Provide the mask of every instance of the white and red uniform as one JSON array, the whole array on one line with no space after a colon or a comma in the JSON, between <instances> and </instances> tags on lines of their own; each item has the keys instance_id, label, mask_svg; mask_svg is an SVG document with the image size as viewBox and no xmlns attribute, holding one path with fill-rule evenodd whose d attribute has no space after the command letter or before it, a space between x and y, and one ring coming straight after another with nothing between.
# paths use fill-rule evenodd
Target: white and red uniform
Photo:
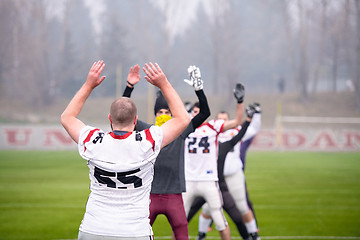
<instances>
[{"instance_id":1,"label":"white and red uniform","mask_svg":"<svg viewBox=\"0 0 360 240\"><path fill-rule=\"evenodd\" d=\"M217 169L218 149L218 135L223 131L224 121L222 120L213 120L201 125L192 133L188 137L185 141L185 153L184 151L185 167L186 191L183 195L184 207L187 215L188 214L192 203L197 196L203 197L210 206L211 215L217 230L221 231L225 229L228 224L222 210L222 196L218 184L218 173Z\"/></svg>"},{"instance_id":2,"label":"white and red uniform","mask_svg":"<svg viewBox=\"0 0 360 240\"><path fill-rule=\"evenodd\" d=\"M260 114L255 113L253 118L243 138L234 146L233 150L228 152L225 159L224 168L224 175L229 191L235 200L236 204L242 215L246 214L250 209L247 203L246 194L245 175L243 169L243 163L240 158L240 146L242 141L245 141L255 136L259 132L261 125L261 119ZM240 130L241 126L234 129L230 129L224 132L219 135L219 142L225 142L233 138Z\"/></svg>"},{"instance_id":3,"label":"white and red uniform","mask_svg":"<svg viewBox=\"0 0 360 240\"><path fill-rule=\"evenodd\" d=\"M240 170L242 170L243 165L239 158L240 156L240 142L241 144L240 140L234 147L231 151L228 152L225 159L224 168L224 176L229 176L235 173ZM219 142L224 142L228 141L238 134L242 126L238 126L237 128L226 130L228 131L222 132L219 136Z\"/></svg>"},{"instance_id":4,"label":"white and red uniform","mask_svg":"<svg viewBox=\"0 0 360 240\"><path fill-rule=\"evenodd\" d=\"M185 150L184 154L185 162L185 177L186 181L218 181L217 167L218 149L218 136L223 130L224 120L212 120L208 122L199 126L194 132L190 134L185 141Z\"/></svg>"},{"instance_id":5,"label":"white and red uniform","mask_svg":"<svg viewBox=\"0 0 360 240\"><path fill-rule=\"evenodd\" d=\"M153 174L154 163L159 152L163 137L163 132L159 127L153 126L143 131L137 132L129 132L122 135L115 134L114 132L107 132L88 126L81 129L78 145L78 149L80 154L87 162L89 169L89 177L91 181L90 188L91 192L86 207L86 211L79 230L86 233L106 236L133 237L149 236L153 235L152 229L149 223L149 199Z\"/></svg>"}]
</instances>

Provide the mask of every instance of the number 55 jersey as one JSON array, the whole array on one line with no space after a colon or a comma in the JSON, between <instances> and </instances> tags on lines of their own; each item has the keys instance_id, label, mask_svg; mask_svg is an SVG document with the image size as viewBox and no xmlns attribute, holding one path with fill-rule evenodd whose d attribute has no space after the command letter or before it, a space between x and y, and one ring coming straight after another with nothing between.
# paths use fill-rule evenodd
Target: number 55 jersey
<instances>
[{"instance_id":1,"label":"number 55 jersey","mask_svg":"<svg viewBox=\"0 0 360 240\"><path fill-rule=\"evenodd\" d=\"M85 159L89 168L90 188L91 192L89 196L84 217L80 226L80 231L93 234L109 236L130 237L139 236L148 236L153 234L149 221L149 199L154 170L153 171L155 161L159 153L163 137L163 132L159 127L154 126L139 132L125 132L119 131L107 132L88 126L81 129L78 145L78 149L81 157Z\"/></svg>"},{"instance_id":2,"label":"number 55 jersey","mask_svg":"<svg viewBox=\"0 0 360 240\"><path fill-rule=\"evenodd\" d=\"M218 136L223 130L224 120L221 119L217 120L212 120L206 123L199 126L194 132L190 134L185 141L185 150L184 154L185 162L185 177L186 181L218 181L217 165L218 151Z\"/></svg>"}]
</instances>

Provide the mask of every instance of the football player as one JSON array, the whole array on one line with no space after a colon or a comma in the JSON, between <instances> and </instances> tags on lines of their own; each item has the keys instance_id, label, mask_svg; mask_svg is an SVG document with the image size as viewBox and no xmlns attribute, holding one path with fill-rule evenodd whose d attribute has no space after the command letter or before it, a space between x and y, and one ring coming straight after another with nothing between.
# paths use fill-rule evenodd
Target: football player
<instances>
[{"instance_id":1,"label":"football player","mask_svg":"<svg viewBox=\"0 0 360 240\"><path fill-rule=\"evenodd\" d=\"M154 172L154 179L152 185L150 197L151 201L150 206L150 223L152 226L158 214L164 214L167 218L172 228L176 240L188 240L188 224L183 204L182 193L186 190L185 185L184 162L184 144L186 137L204 122L210 115L210 111L203 88L203 82L199 68L191 65L188 69L190 80L185 80L186 83L193 86L199 101L199 114L191 120L188 126L182 134L167 146L161 150L155 163ZM168 103L159 91L154 107L154 113L156 117L155 125L160 126L172 118L172 113L169 108ZM139 76L135 75L130 70L127 80L127 86L124 92L123 96L130 97L135 85L139 80ZM136 126L137 130L148 129L151 125L139 120L138 119Z\"/></svg>"},{"instance_id":2,"label":"football player","mask_svg":"<svg viewBox=\"0 0 360 240\"><path fill-rule=\"evenodd\" d=\"M236 114L235 118L226 122L223 120L212 120L203 124L187 137L185 144L185 169L186 191L183 195L185 211L188 214L193 201L194 201L197 196L203 197L209 205L211 216L214 221L216 228L220 233L221 239L231 239L230 230L227 222L222 210L222 198L218 183L217 163L218 153L218 135L222 132L240 125L243 117L243 103L245 90L243 84L237 84L234 90L234 95L237 100ZM194 118L198 114L199 109L195 104L192 113Z\"/></svg>"},{"instance_id":3,"label":"football player","mask_svg":"<svg viewBox=\"0 0 360 240\"><path fill-rule=\"evenodd\" d=\"M253 114L251 123L247 129L245 135L240 143L239 141L233 148L226 147L239 130L239 128L231 129L221 134L219 138L219 152L218 167L220 183L220 187L224 201L224 209L229 215L236 225L239 232L243 239L254 239L259 240L258 231L252 208L249 203L247 191L245 184L244 167L245 155L250 143L259 131L261 126L260 104L256 103L246 108L247 116L249 111ZM199 230L198 239L205 239L206 233L208 228L211 224L211 217L208 212L208 206L204 205L203 210L199 217ZM190 213L191 218L195 214L206 201L198 198L192 206ZM224 112L218 113L217 118L226 120L230 119L228 113Z\"/></svg>"},{"instance_id":4,"label":"football player","mask_svg":"<svg viewBox=\"0 0 360 240\"><path fill-rule=\"evenodd\" d=\"M173 118L161 126L153 126L142 131L134 131L137 118L137 111L135 103L130 99L124 97L117 99L111 104L109 118L111 124L112 132L106 132L98 128L85 125L78 116L89 95L106 77L101 75L105 65L102 60L94 63L89 72L86 81L75 95L61 115L61 123L68 133L77 144L80 155L86 160L89 168L90 186L91 192L87 201L85 214L80 226L78 239L127 239L148 240L153 238L153 233L149 221L149 198L151 185L153 178L153 168L160 150L174 140L184 131L190 120L187 112L180 98L158 65L150 63L144 65L143 70L146 74L145 78L149 83L159 87L168 103ZM138 65L131 70L138 74L140 69Z\"/></svg>"}]
</instances>

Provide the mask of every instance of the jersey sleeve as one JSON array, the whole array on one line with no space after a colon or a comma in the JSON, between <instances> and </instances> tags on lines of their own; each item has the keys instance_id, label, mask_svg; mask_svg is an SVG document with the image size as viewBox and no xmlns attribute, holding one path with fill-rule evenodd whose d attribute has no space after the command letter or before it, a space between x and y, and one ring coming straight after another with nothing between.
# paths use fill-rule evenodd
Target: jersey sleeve
<instances>
[{"instance_id":1,"label":"jersey sleeve","mask_svg":"<svg viewBox=\"0 0 360 240\"><path fill-rule=\"evenodd\" d=\"M194 126L192 122L190 122L187 127L181 134L182 135L180 135L182 139L186 139L190 133L194 132L195 130Z\"/></svg>"},{"instance_id":2,"label":"jersey sleeve","mask_svg":"<svg viewBox=\"0 0 360 240\"><path fill-rule=\"evenodd\" d=\"M80 131L78 145L78 150L81 156L83 156L85 151L90 149L87 149L92 147L90 146L94 146L90 143L98 136L102 136L104 133L101 129L92 127L90 126L86 126Z\"/></svg>"},{"instance_id":3,"label":"jersey sleeve","mask_svg":"<svg viewBox=\"0 0 360 240\"><path fill-rule=\"evenodd\" d=\"M242 141L245 141L249 139L254 137L260 130L261 126L261 115L257 113L255 113L253 118L249 125L245 134L242 139Z\"/></svg>"},{"instance_id":4,"label":"jersey sleeve","mask_svg":"<svg viewBox=\"0 0 360 240\"><path fill-rule=\"evenodd\" d=\"M147 140L151 142L152 140L154 144L154 151L158 153L161 149L161 145L163 140L163 130L158 126L153 125L148 129L150 133L150 137L149 135L146 135Z\"/></svg>"}]
</instances>

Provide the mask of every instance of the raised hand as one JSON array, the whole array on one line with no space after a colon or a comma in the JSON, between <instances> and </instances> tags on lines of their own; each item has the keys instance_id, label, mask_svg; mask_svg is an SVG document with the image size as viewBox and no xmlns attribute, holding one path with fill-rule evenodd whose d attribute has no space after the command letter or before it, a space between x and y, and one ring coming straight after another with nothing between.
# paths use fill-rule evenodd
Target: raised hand
<instances>
[{"instance_id":1,"label":"raised hand","mask_svg":"<svg viewBox=\"0 0 360 240\"><path fill-rule=\"evenodd\" d=\"M128 78L127 76L127 81L132 87L137 84L140 80L141 79L140 72L140 68L138 64L133 66L129 69Z\"/></svg>"},{"instance_id":2,"label":"raised hand","mask_svg":"<svg viewBox=\"0 0 360 240\"><path fill-rule=\"evenodd\" d=\"M149 64L146 63L144 68L143 66L143 71L144 71L146 75L145 78L148 82L160 88L161 90L161 86L167 82L167 79L165 75L157 63L154 64L150 62Z\"/></svg>"},{"instance_id":3,"label":"raised hand","mask_svg":"<svg viewBox=\"0 0 360 240\"><path fill-rule=\"evenodd\" d=\"M253 105L250 105L245 109L247 117L249 118L253 118L253 116L256 111Z\"/></svg>"},{"instance_id":4,"label":"raised hand","mask_svg":"<svg viewBox=\"0 0 360 240\"><path fill-rule=\"evenodd\" d=\"M261 113L261 110L260 103L254 102L252 106L254 107L255 111L255 113Z\"/></svg>"},{"instance_id":5,"label":"raised hand","mask_svg":"<svg viewBox=\"0 0 360 240\"><path fill-rule=\"evenodd\" d=\"M190 79L191 80L185 79L184 80L185 82L191 86L193 86L196 91L203 89L203 81L201 78L201 73L199 68L194 65L192 65L188 67L188 72Z\"/></svg>"},{"instance_id":6,"label":"raised hand","mask_svg":"<svg viewBox=\"0 0 360 240\"><path fill-rule=\"evenodd\" d=\"M92 89L98 86L106 77L107 76L101 76L101 74L105 66L105 64L102 59L99 61L94 63L91 68L88 74L86 82Z\"/></svg>"},{"instance_id":7,"label":"raised hand","mask_svg":"<svg viewBox=\"0 0 360 240\"><path fill-rule=\"evenodd\" d=\"M244 99L245 91L244 85L243 85L240 83L238 83L233 91L234 93L235 98L236 98L238 103L242 103Z\"/></svg>"}]
</instances>

